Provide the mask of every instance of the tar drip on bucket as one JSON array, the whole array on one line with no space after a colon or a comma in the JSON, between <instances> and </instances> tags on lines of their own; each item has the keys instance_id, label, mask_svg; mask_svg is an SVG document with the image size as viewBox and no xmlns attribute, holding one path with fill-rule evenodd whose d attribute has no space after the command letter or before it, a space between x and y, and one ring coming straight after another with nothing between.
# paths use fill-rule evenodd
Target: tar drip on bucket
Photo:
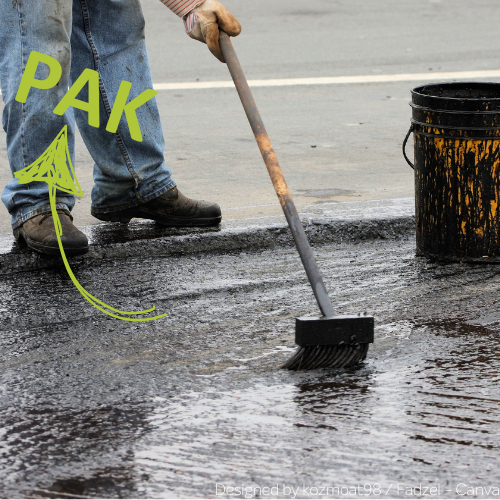
<instances>
[{"instance_id":1,"label":"tar drip on bucket","mask_svg":"<svg viewBox=\"0 0 500 500\"><path fill-rule=\"evenodd\" d=\"M500 83L457 82L455 83L429 84L412 89L412 115L411 126L403 144L403 152L406 159L415 172L417 255L439 260L471 262L500 262L500 221L499 216L500 178ZM412 131L414 135L414 166L405 153L406 143Z\"/></svg>"}]
</instances>

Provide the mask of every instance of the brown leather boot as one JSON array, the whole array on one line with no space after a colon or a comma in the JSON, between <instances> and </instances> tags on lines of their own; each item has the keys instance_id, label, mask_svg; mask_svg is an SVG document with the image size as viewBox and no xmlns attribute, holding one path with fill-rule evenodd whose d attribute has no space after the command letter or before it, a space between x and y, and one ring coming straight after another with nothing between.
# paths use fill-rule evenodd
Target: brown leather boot
<instances>
[{"instance_id":1,"label":"brown leather boot","mask_svg":"<svg viewBox=\"0 0 500 500\"><path fill-rule=\"evenodd\" d=\"M47 211L28 220L20 227L14 230L14 235L20 244L25 244L31 249L43 254L52 255L58 255L60 252L51 211ZM69 211L62 209L56 209L61 222L62 232L61 240L65 253L69 256L81 255L87 253L89 248L87 237L72 224L73 218Z\"/></svg>"},{"instance_id":2,"label":"brown leather boot","mask_svg":"<svg viewBox=\"0 0 500 500\"><path fill-rule=\"evenodd\" d=\"M113 212L100 212L92 206L91 210L91 214L98 219L104 221L127 223L133 218L141 218L154 220L165 226L174 227L198 227L215 226L219 224L221 220L221 211L218 204L202 201L192 200L186 197L175 187L159 197L144 204L131 208Z\"/></svg>"}]
</instances>

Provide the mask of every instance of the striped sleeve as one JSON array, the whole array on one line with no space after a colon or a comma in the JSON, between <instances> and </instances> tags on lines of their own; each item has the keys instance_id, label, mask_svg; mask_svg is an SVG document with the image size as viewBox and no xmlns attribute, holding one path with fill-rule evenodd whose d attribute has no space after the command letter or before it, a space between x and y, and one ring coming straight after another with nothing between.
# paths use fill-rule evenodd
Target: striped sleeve
<instances>
[{"instance_id":1,"label":"striped sleeve","mask_svg":"<svg viewBox=\"0 0 500 500\"><path fill-rule=\"evenodd\" d=\"M178 16L183 18L187 14L197 6L203 2L203 0L159 0Z\"/></svg>"},{"instance_id":2,"label":"striped sleeve","mask_svg":"<svg viewBox=\"0 0 500 500\"><path fill-rule=\"evenodd\" d=\"M191 12L184 16L183 19L186 33L190 33L193 29L195 24L198 19L198 15L193 11L191 11Z\"/></svg>"}]
</instances>

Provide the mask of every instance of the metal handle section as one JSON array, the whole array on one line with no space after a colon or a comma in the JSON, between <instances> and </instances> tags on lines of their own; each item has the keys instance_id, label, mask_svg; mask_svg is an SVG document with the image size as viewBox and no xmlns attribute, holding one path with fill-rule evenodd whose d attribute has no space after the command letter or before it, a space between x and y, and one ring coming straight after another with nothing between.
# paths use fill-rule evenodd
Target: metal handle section
<instances>
[{"instance_id":1,"label":"metal handle section","mask_svg":"<svg viewBox=\"0 0 500 500\"><path fill-rule=\"evenodd\" d=\"M415 169L413 162L412 164L408 157L405 150L407 142L409 138L409 137L413 131L414 126L411 124L410 128L404 140L402 148L404 157L409 165L412 169Z\"/></svg>"},{"instance_id":2,"label":"metal handle section","mask_svg":"<svg viewBox=\"0 0 500 500\"><path fill-rule=\"evenodd\" d=\"M220 42L221 50L228 67L260 150L294 239L298 251L319 307L324 317L334 317L334 310L321 276L318 266L299 217L276 156L244 74L229 37L226 33L220 31Z\"/></svg>"}]
</instances>

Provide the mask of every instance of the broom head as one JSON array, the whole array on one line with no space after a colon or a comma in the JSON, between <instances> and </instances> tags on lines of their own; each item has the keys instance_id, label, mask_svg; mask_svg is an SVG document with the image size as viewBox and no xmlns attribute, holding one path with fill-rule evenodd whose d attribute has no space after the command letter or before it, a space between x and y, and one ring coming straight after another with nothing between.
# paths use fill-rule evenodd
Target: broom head
<instances>
[{"instance_id":1,"label":"broom head","mask_svg":"<svg viewBox=\"0 0 500 500\"><path fill-rule=\"evenodd\" d=\"M369 344L374 342L374 318L365 314L356 316L336 316L328 318L322 317L304 317L296 318L296 336L295 340L299 347L295 353L282 367L292 370L300 370L326 368L342 368L352 366L360 362L366 358Z\"/></svg>"}]
</instances>

